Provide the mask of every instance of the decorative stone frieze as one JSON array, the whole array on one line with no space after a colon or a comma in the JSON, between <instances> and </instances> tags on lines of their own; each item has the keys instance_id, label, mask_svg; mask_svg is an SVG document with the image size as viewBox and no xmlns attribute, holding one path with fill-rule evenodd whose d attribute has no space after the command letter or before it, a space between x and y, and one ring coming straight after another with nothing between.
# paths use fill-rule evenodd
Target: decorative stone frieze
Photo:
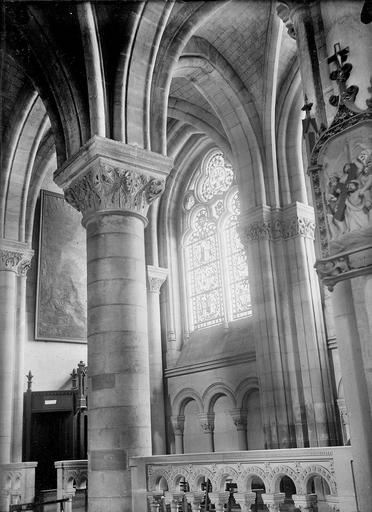
<instances>
[{"instance_id":1,"label":"decorative stone frieze","mask_svg":"<svg viewBox=\"0 0 372 512\"><path fill-rule=\"evenodd\" d=\"M11 271L20 276L26 276L28 271L31 266L31 263L34 251L30 249L24 243L10 241L2 239L0 242L0 271Z\"/></svg>"},{"instance_id":2,"label":"decorative stone frieze","mask_svg":"<svg viewBox=\"0 0 372 512\"><path fill-rule=\"evenodd\" d=\"M147 277L148 291L154 293L160 293L160 290L167 277L168 273L167 269L164 268L147 265Z\"/></svg>"},{"instance_id":3,"label":"decorative stone frieze","mask_svg":"<svg viewBox=\"0 0 372 512\"><path fill-rule=\"evenodd\" d=\"M297 451L286 450L270 451L274 455L271 459L267 450L259 456L256 450L254 459L250 461L250 452L234 452L238 455L244 453L245 455L234 461L225 454L224 458L225 462L214 460L219 454L210 454L208 460L191 463L186 459L183 463L181 457L188 457L181 455L179 460L172 460L172 463L166 464L164 460L158 465L152 460L147 463L147 479L148 491L155 491L159 480L162 476L167 482L169 489L175 489L178 476L182 475L189 484L191 491L198 490L200 475L203 475L210 480L213 490L222 489L227 475L236 483L238 492L246 492L248 484L254 476L260 477L265 485L266 491L271 496L275 495L278 480L284 475L290 477L293 481L299 494L306 494L307 484L311 476L318 476L323 478L328 485L332 496L337 496L338 491L332 449L327 456L324 449L314 449L303 452L303 456ZM351 453L349 447L345 447L345 465ZM275 456L280 457L281 461L276 461ZM299 457L307 458L307 460L299 460ZM341 451L338 449L337 457Z\"/></svg>"},{"instance_id":4,"label":"decorative stone frieze","mask_svg":"<svg viewBox=\"0 0 372 512\"><path fill-rule=\"evenodd\" d=\"M265 214L262 219L258 220L249 221L249 217L247 218L248 222L241 221L240 235L244 246L248 242L263 240L275 241L280 240L285 240L299 236L313 240L314 239L315 225L312 208L308 206L299 203L295 203L282 209L275 209L270 212L265 211Z\"/></svg>"}]
</instances>

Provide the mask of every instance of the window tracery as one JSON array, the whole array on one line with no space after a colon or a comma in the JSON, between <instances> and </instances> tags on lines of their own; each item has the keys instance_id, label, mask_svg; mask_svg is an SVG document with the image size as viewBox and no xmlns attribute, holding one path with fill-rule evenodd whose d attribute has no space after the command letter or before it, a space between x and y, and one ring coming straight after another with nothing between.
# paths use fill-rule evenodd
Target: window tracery
<instances>
[{"instance_id":1,"label":"window tracery","mask_svg":"<svg viewBox=\"0 0 372 512\"><path fill-rule=\"evenodd\" d=\"M185 222L184 251L185 272L190 324L190 330L200 329L245 317L251 314L251 307L246 256L238 234L238 217L240 213L240 201L232 167L225 161L221 151L214 151L205 158L198 175L192 182L184 197L184 218Z\"/></svg>"}]
</instances>

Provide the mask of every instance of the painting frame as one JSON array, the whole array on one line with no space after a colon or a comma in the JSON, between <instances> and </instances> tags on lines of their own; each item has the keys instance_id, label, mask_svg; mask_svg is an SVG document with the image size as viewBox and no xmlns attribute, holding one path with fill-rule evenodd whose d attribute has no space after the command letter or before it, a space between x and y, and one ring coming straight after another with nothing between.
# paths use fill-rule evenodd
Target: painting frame
<instances>
[{"instance_id":1,"label":"painting frame","mask_svg":"<svg viewBox=\"0 0 372 512\"><path fill-rule=\"evenodd\" d=\"M86 246L85 231L81 224L80 214L67 203L62 194L46 190L41 190L40 197L40 211L35 311L35 341L63 342L68 343L87 343L87 320L86 257Z\"/></svg>"}]
</instances>

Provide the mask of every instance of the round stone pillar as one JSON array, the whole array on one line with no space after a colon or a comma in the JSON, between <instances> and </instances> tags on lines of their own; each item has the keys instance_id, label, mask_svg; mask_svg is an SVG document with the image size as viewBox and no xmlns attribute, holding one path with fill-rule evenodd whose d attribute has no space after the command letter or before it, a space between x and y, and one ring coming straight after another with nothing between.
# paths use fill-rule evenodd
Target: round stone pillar
<instances>
[{"instance_id":1,"label":"round stone pillar","mask_svg":"<svg viewBox=\"0 0 372 512\"><path fill-rule=\"evenodd\" d=\"M152 455L166 454L165 424L164 401L163 376L162 348L161 343L160 308L159 299L160 289L166 278L167 274L167 270L162 268L147 265L147 280L148 286L147 290L148 310L148 316L150 371L151 418L152 434Z\"/></svg>"},{"instance_id":2,"label":"round stone pillar","mask_svg":"<svg viewBox=\"0 0 372 512\"><path fill-rule=\"evenodd\" d=\"M23 346L16 350L17 340L17 278L30 264L32 253L24 244L2 239L0 243L0 330L1 334L0 355L0 464L6 464L14 461L14 456L18 457L17 463L21 461L22 452L12 453L13 437L18 440L22 438L22 420L15 426L13 422L14 411L19 414L20 403L22 403L23 387L18 385L18 378L19 363L23 355ZM17 429L13 432L13 425ZM17 350L22 348L22 353Z\"/></svg>"},{"instance_id":3,"label":"round stone pillar","mask_svg":"<svg viewBox=\"0 0 372 512\"><path fill-rule=\"evenodd\" d=\"M151 456L151 429L147 319L146 279L144 244L144 229L148 204L162 193L164 186L163 176L170 170L170 160L154 153L96 136L81 149L78 154L55 173L55 182L64 188L66 200L83 214L83 223L87 231L87 265L89 401L88 406L88 504L90 512L109 510L113 512L132 512L130 456Z\"/></svg>"}]
</instances>

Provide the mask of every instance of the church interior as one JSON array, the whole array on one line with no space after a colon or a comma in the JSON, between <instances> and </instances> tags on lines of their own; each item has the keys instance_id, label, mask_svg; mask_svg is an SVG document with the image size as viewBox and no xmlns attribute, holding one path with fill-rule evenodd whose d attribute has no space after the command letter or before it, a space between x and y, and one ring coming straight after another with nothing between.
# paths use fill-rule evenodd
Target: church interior
<instances>
[{"instance_id":1,"label":"church interior","mask_svg":"<svg viewBox=\"0 0 372 512\"><path fill-rule=\"evenodd\" d=\"M372 494L372 4L371 0L163 0L19 1L5 0L1 3L0 120L0 511L39 510L134 512L260 511L281 512L371 512Z\"/></svg>"}]
</instances>

